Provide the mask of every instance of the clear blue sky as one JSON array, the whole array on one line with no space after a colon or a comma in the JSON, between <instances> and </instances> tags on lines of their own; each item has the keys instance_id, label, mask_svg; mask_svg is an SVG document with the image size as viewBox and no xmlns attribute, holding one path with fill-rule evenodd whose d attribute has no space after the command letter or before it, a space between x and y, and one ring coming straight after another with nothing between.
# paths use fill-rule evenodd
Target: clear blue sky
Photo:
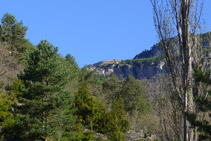
<instances>
[{"instance_id":1,"label":"clear blue sky","mask_svg":"<svg viewBox=\"0 0 211 141\"><path fill-rule=\"evenodd\" d=\"M80 67L82 67L86 64L91 64L102 60L119 59L132 59L137 54L146 49L150 49L150 47L158 41L153 22L152 8L149 0L1 0L0 16L2 17L4 13L8 12L14 15L18 21L23 20L24 25L28 26L27 37L35 46L42 40L46 40L46 39L54 45L59 47L59 52L64 56L68 53L74 56ZM211 0L205 0L203 17L206 21L206 27L210 29L211 25Z\"/></svg>"}]
</instances>

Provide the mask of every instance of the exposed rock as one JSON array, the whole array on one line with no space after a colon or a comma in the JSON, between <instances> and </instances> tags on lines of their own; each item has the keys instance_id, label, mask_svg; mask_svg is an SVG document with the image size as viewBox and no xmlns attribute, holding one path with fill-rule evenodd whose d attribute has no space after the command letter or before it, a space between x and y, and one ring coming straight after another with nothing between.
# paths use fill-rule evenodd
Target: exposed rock
<instances>
[{"instance_id":1,"label":"exposed rock","mask_svg":"<svg viewBox=\"0 0 211 141\"><path fill-rule=\"evenodd\" d=\"M96 133L94 134L95 136L94 140L97 140L95 141L100 140L107 141L108 140L107 136L100 133Z\"/></svg>"},{"instance_id":2,"label":"exposed rock","mask_svg":"<svg viewBox=\"0 0 211 141\"><path fill-rule=\"evenodd\" d=\"M126 140L129 141L154 141L159 140L157 136L155 135L143 133L145 132L142 130L138 132L137 132L133 130L129 130L126 134Z\"/></svg>"},{"instance_id":3,"label":"exposed rock","mask_svg":"<svg viewBox=\"0 0 211 141\"><path fill-rule=\"evenodd\" d=\"M103 66L114 64L118 64L122 61L121 60L117 60L115 59L113 60L107 60L98 62L94 64L89 65L88 67L92 67Z\"/></svg>"},{"instance_id":4,"label":"exposed rock","mask_svg":"<svg viewBox=\"0 0 211 141\"><path fill-rule=\"evenodd\" d=\"M98 65L92 65L88 66L90 70L95 70L97 75L106 75L110 76L113 72L119 79L124 79L129 77L131 75L135 77L137 79L142 79L146 78L148 79L158 74L159 73L164 73L165 71L165 67L166 63L163 61L161 61L157 63L154 62L150 64L147 63L143 64L139 64L134 62L134 64L122 64L121 62L110 64L105 65L101 65L97 66Z\"/></svg>"},{"instance_id":5,"label":"exposed rock","mask_svg":"<svg viewBox=\"0 0 211 141\"><path fill-rule=\"evenodd\" d=\"M166 65L167 65L163 58L163 54L160 48L158 47L159 43L155 45L149 50L146 50L135 56L134 59L128 60L114 60L102 61L89 66L87 67L91 70L95 70L97 74L102 75L106 75L110 76L111 74L115 74L120 80L122 79L129 78L127 77L131 75L133 76L137 79L149 79L159 74L167 73L166 72ZM211 34L210 32L203 34L199 36L202 37L202 41L204 49L209 53L205 55L207 56L209 62L205 62L205 61L202 63L206 63L205 66L207 68L211 66L210 60L211 56L209 52L211 47ZM170 39L171 42L172 52L176 53L174 54L179 54L179 50L178 48L179 44L178 39L177 37Z\"/></svg>"}]
</instances>

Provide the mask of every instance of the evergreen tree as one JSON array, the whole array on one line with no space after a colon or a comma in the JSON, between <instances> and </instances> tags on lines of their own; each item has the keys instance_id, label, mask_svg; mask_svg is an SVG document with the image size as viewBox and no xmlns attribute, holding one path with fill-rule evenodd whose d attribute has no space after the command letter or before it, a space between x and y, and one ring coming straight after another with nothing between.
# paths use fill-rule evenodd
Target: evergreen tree
<instances>
[{"instance_id":1,"label":"evergreen tree","mask_svg":"<svg viewBox=\"0 0 211 141\"><path fill-rule=\"evenodd\" d=\"M123 98L120 96L113 100L112 107L112 109L109 113L107 110L105 106L102 101L98 101L97 106L95 117L94 128L97 132L104 134L105 134L108 136L109 140L115 141L118 140L125 140L125 134L124 134L130 127L129 122L127 119L126 112L124 109L124 105Z\"/></svg>"},{"instance_id":2,"label":"evergreen tree","mask_svg":"<svg viewBox=\"0 0 211 141\"><path fill-rule=\"evenodd\" d=\"M12 113L11 114L12 102L9 97L8 94L3 94L1 91L0 96L0 138L5 134L3 133L5 129L9 128L13 125L14 121L14 117Z\"/></svg>"},{"instance_id":3,"label":"evergreen tree","mask_svg":"<svg viewBox=\"0 0 211 141\"><path fill-rule=\"evenodd\" d=\"M0 26L0 41L6 42L9 44L10 48L10 50L16 53L22 57L24 57L24 54L26 51L30 51L34 49L34 46L26 39L25 38L26 32L28 28L25 26L24 26L22 21L18 22L15 18L16 17L8 13L5 13L2 18L1 21L2 24Z\"/></svg>"},{"instance_id":4,"label":"evergreen tree","mask_svg":"<svg viewBox=\"0 0 211 141\"><path fill-rule=\"evenodd\" d=\"M92 97L90 91L88 87L88 82L84 81L83 80L82 85L75 94L75 101L77 109L78 109L77 114L80 121L86 125L90 125L91 131L93 128L93 122L95 118L96 109L97 109L96 105L96 101L94 97Z\"/></svg>"},{"instance_id":5,"label":"evergreen tree","mask_svg":"<svg viewBox=\"0 0 211 141\"><path fill-rule=\"evenodd\" d=\"M125 110L128 112L133 112L134 110L138 110L139 112L144 113L149 111L149 107L147 103L147 93L145 88L144 83L138 80L135 80L135 78L131 76L129 76L129 78L124 81L123 84L122 88L120 93L121 93L123 100L124 98Z\"/></svg>"},{"instance_id":6,"label":"evergreen tree","mask_svg":"<svg viewBox=\"0 0 211 141\"><path fill-rule=\"evenodd\" d=\"M116 97L113 102L111 114L114 122L116 122L119 127L121 132L126 132L129 128L129 122L127 120L126 111L124 109L124 101L122 97L120 95L117 99Z\"/></svg>"},{"instance_id":7,"label":"evergreen tree","mask_svg":"<svg viewBox=\"0 0 211 141\"><path fill-rule=\"evenodd\" d=\"M16 79L13 82L12 86L8 86L7 89L8 92L0 92L0 138L1 136L10 137L11 135L11 131L13 127L14 121L14 115L13 111L14 107L14 104L17 104L17 96L21 94L19 90L19 88L23 86L21 81Z\"/></svg>"},{"instance_id":8,"label":"evergreen tree","mask_svg":"<svg viewBox=\"0 0 211 141\"><path fill-rule=\"evenodd\" d=\"M69 74L70 78L68 79L69 81L67 85L68 90L69 90L73 93L75 92L78 87L79 83L79 79L80 69L74 58L74 57L69 54L67 54L65 58L66 62L66 66L68 70L69 68L71 71L70 76Z\"/></svg>"},{"instance_id":9,"label":"evergreen tree","mask_svg":"<svg viewBox=\"0 0 211 141\"><path fill-rule=\"evenodd\" d=\"M19 46L27 41L24 37L25 37L27 29L29 29L25 26L23 26L23 22L21 21L22 22L17 22L17 21L14 16L8 13L7 13L3 15L2 20L1 19L2 25L0 27L0 34L1 40L6 42L11 43L16 46Z\"/></svg>"},{"instance_id":10,"label":"evergreen tree","mask_svg":"<svg viewBox=\"0 0 211 141\"><path fill-rule=\"evenodd\" d=\"M58 48L56 48L47 41L41 41L41 43L36 47L35 51L30 54L28 58L28 64L23 74L19 74L19 79L22 80L25 88L22 90L22 94L19 98L19 103L20 103L17 107L17 113L15 120L15 129L17 129L16 135L25 140L29 139L32 140L41 140L49 138L52 139L60 139L64 135L66 131L69 132L72 125L74 121L72 114L74 112L73 107L74 98L72 94L66 91L65 90L66 85L70 70L65 68L65 60L60 57L57 53Z\"/></svg>"},{"instance_id":11,"label":"evergreen tree","mask_svg":"<svg viewBox=\"0 0 211 141\"><path fill-rule=\"evenodd\" d=\"M127 119L126 112L124 109L124 104L123 99L120 95L119 97L115 98L113 101L112 109L110 119L111 117L110 121L110 125L112 128L111 127L109 132L108 136L109 134L109 139L112 140L125 140L125 136L124 133L129 130L130 127L129 122Z\"/></svg>"},{"instance_id":12,"label":"evergreen tree","mask_svg":"<svg viewBox=\"0 0 211 141\"><path fill-rule=\"evenodd\" d=\"M98 132L104 134L106 134L110 132L112 127L111 126L111 113L107 111L106 106L105 106L103 101L97 101L97 106L95 118L94 125L94 129Z\"/></svg>"},{"instance_id":13,"label":"evergreen tree","mask_svg":"<svg viewBox=\"0 0 211 141\"><path fill-rule=\"evenodd\" d=\"M0 27L0 32L2 42L3 41L12 42L13 33L13 29L17 22L14 16L8 13L4 14L1 20L2 24Z\"/></svg>"},{"instance_id":14,"label":"evergreen tree","mask_svg":"<svg viewBox=\"0 0 211 141\"><path fill-rule=\"evenodd\" d=\"M79 69L78 65L75 60L75 59L71 54L67 54L65 58L67 62L71 64L75 69Z\"/></svg>"}]
</instances>

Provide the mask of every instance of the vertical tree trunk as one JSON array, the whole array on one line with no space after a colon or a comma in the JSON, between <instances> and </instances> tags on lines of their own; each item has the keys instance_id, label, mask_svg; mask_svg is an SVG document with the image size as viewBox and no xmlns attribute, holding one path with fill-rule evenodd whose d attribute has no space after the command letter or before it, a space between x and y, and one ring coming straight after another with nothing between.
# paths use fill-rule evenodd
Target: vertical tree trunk
<instances>
[{"instance_id":1,"label":"vertical tree trunk","mask_svg":"<svg viewBox=\"0 0 211 141\"><path fill-rule=\"evenodd\" d=\"M183 47L182 45L183 61L183 74L184 98L184 140L187 141L193 141L193 129L192 129L190 124L188 120L187 122L187 113L193 113L194 111L193 95L192 86L192 63L192 49L190 41L190 21L189 17L190 11L190 0L181 0L182 21L182 41Z\"/></svg>"},{"instance_id":2,"label":"vertical tree trunk","mask_svg":"<svg viewBox=\"0 0 211 141\"><path fill-rule=\"evenodd\" d=\"M193 61L192 47L197 43L192 41L192 36L190 30L194 27L194 34L196 31L197 25L199 22L197 16L201 17L200 16L201 12L199 15L197 13L198 1L192 0L169 0L165 1L159 0L150 0L152 4L154 12L154 20L156 29L159 37L162 42L162 46L167 62L170 71L172 76L172 81L175 90L182 104L182 108L184 123L183 132L184 130L183 137L184 135L183 141L190 141L197 140L197 130L191 127L190 123L187 119L187 113L195 113L195 107L193 99L193 71L192 67ZM176 35L178 36L181 64L182 64L181 75L178 80L176 76L177 69L174 63L175 54L173 53L171 47L168 43L170 38ZM174 27L171 25L173 24L177 25ZM174 29L176 32L176 34L174 33ZM194 21L196 23L191 23Z\"/></svg>"}]
</instances>

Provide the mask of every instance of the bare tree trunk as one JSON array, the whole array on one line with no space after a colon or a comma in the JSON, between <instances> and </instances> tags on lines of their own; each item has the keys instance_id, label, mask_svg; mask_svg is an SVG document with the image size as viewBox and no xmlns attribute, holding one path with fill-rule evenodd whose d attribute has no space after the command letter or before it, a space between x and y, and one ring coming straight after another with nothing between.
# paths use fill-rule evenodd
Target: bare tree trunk
<instances>
[{"instance_id":1,"label":"bare tree trunk","mask_svg":"<svg viewBox=\"0 0 211 141\"><path fill-rule=\"evenodd\" d=\"M194 22L198 20L197 19L198 14L197 13L198 0L166 0L168 1L160 0L149 0L152 4L154 13L154 20L156 29L162 44L161 46L164 52L169 70L170 70L175 91L183 104L183 113L184 123L183 127L184 141L192 141L197 138L194 135L194 130L187 119L187 113L195 113L195 108L193 98L193 70L192 66L193 62L193 58L192 47L194 47L196 43L192 41L190 29L193 28L195 34L198 22ZM179 52L180 59L182 66L180 79L177 79L177 69L175 65L175 54L171 51L174 50L170 45L171 39L174 36L178 36L179 48L180 54ZM179 80L183 81L180 83L176 82ZM191 10L196 7L196 11ZM179 85L182 84L182 87ZM175 27L172 25L176 25ZM196 133L196 128L195 131Z\"/></svg>"},{"instance_id":2,"label":"bare tree trunk","mask_svg":"<svg viewBox=\"0 0 211 141\"><path fill-rule=\"evenodd\" d=\"M182 18L182 33L183 31L182 37L183 41L182 44L183 44L182 48L184 56L183 59L184 59L183 66L183 80L184 78L183 84L185 91L184 89L184 94L185 98L184 103L184 140L191 141L193 140L193 129L189 126L191 126L189 122L187 120L187 113L194 113L194 105L193 98L192 81L193 81L192 74L193 73L192 66L192 49L190 41L190 21L189 16L191 0L182 0L181 3L181 8L182 14L181 12Z\"/></svg>"}]
</instances>

